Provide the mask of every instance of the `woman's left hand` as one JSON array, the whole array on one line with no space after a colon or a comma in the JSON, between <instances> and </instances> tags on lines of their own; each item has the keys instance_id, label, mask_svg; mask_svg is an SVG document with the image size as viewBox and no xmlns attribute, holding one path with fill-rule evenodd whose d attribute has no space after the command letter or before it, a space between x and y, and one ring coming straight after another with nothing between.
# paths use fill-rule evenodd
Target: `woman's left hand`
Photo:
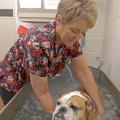
<instances>
[{"instance_id":1,"label":"woman's left hand","mask_svg":"<svg viewBox=\"0 0 120 120\"><path fill-rule=\"evenodd\" d=\"M97 120L105 120L105 112L101 113L98 113L98 115Z\"/></svg>"}]
</instances>

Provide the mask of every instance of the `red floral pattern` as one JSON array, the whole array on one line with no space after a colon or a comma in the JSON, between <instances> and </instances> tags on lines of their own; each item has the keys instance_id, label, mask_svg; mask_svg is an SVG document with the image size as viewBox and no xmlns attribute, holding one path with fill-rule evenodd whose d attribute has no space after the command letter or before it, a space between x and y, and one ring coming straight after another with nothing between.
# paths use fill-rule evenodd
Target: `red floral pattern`
<instances>
[{"instance_id":1,"label":"red floral pattern","mask_svg":"<svg viewBox=\"0 0 120 120\"><path fill-rule=\"evenodd\" d=\"M30 73L41 77L45 77L46 76L51 77L58 73L60 71L65 67L65 63L68 62L71 57L75 57L82 54L82 52L78 43L75 43L75 44L73 49L69 49L63 44L62 43L59 47L56 43L55 45L55 22L53 22L51 23L44 25L46 26L33 28L28 31L23 35L22 35L8 52L5 57L2 63L0 63L0 86L1 86L9 91L17 92L25 83L26 81L30 79Z\"/></svg>"}]
</instances>

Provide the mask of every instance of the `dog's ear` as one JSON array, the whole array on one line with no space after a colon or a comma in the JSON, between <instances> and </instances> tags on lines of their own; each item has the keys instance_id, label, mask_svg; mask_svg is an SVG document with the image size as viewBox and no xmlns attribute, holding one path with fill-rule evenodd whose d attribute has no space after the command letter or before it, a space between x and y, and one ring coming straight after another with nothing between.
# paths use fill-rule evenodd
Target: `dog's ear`
<instances>
[{"instance_id":1,"label":"dog's ear","mask_svg":"<svg viewBox=\"0 0 120 120\"><path fill-rule=\"evenodd\" d=\"M89 101L87 101L85 102L86 106L86 120L97 120L97 113L95 105L91 102Z\"/></svg>"},{"instance_id":2,"label":"dog's ear","mask_svg":"<svg viewBox=\"0 0 120 120\"><path fill-rule=\"evenodd\" d=\"M95 109L96 109L94 104L90 101L86 101L85 103L87 110L91 111L95 111Z\"/></svg>"}]
</instances>

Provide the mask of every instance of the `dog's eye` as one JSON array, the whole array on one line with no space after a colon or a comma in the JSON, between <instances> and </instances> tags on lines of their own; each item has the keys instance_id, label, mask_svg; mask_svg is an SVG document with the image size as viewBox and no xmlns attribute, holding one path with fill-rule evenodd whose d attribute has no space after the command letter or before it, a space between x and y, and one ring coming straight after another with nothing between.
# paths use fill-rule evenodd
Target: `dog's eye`
<instances>
[{"instance_id":1,"label":"dog's eye","mask_svg":"<svg viewBox=\"0 0 120 120\"><path fill-rule=\"evenodd\" d=\"M57 105L60 105L61 104L59 100L57 103Z\"/></svg>"},{"instance_id":2,"label":"dog's eye","mask_svg":"<svg viewBox=\"0 0 120 120\"><path fill-rule=\"evenodd\" d=\"M72 104L70 106L75 112L75 110L79 110L79 108Z\"/></svg>"}]
</instances>

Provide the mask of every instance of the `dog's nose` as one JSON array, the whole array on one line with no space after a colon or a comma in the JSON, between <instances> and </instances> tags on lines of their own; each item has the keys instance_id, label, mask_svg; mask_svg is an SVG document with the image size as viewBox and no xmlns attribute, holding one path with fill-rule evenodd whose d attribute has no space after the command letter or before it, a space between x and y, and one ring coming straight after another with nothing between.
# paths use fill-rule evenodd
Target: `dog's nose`
<instances>
[{"instance_id":1,"label":"dog's nose","mask_svg":"<svg viewBox=\"0 0 120 120\"><path fill-rule=\"evenodd\" d=\"M60 113L66 113L67 112L67 108L63 106L63 108L62 106L59 110Z\"/></svg>"}]
</instances>

